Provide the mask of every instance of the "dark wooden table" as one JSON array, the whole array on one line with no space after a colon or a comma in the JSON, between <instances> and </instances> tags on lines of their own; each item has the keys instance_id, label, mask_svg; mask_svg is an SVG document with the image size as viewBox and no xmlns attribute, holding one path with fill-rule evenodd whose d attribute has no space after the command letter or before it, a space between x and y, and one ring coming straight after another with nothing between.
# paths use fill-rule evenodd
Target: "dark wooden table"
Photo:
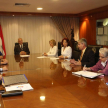
<instances>
[{"instance_id":1,"label":"dark wooden table","mask_svg":"<svg viewBox=\"0 0 108 108\"><path fill-rule=\"evenodd\" d=\"M44 58L40 59L36 57L41 56L40 54L31 54L29 58L25 58L23 59L17 56L18 57L11 56L7 56L7 58L9 62L8 69L10 69L6 72L3 72L2 75L6 76L10 75L21 74L25 74L29 82L34 89L34 90L29 91L25 91L24 90L23 95L19 96L5 97L0 97L0 102L1 108L50 108L108 108L108 87L105 82L108 82L108 78L107 76L99 77L94 79L90 79L82 77L80 77L72 75L72 72L77 71L82 69L81 66L69 67L69 64L62 60L53 60L49 58Z\"/></svg>"}]
</instances>

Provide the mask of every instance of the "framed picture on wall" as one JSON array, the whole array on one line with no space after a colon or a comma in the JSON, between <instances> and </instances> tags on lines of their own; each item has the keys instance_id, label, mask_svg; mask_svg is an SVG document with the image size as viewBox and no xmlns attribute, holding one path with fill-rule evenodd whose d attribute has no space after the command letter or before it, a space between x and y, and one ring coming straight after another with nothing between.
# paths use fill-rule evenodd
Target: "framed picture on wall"
<instances>
[{"instance_id":1,"label":"framed picture on wall","mask_svg":"<svg viewBox=\"0 0 108 108\"><path fill-rule=\"evenodd\" d=\"M104 35L107 35L108 33L108 26L104 26Z\"/></svg>"},{"instance_id":2,"label":"framed picture on wall","mask_svg":"<svg viewBox=\"0 0 108 108\"><path fill-rule=\"evenodd\" d=\"M98 27L97 32L98 35L103 35L103 27Z\"/></svg>"}]
</instances>

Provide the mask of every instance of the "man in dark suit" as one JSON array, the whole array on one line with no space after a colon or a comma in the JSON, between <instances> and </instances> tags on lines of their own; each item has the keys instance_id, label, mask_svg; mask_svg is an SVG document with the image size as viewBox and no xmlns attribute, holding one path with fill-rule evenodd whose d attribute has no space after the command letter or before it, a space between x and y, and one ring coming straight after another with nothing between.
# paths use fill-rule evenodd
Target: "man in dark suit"
<instances>
[{"instance_id":1,"label":"man in dark suit","mask_svg":"<svg viewBox=\"0 0 108 108\"><path fill-rule=\"evenodd\" d=\"M90 67L94 65L95 63L95 59L94 52L91 50L93 49L87 48L87 42L85 38L83 38L79 40L78 43L78 47L80 51L81 49L81 53L80 53L78 61L76 61L73 59L70 60L71 63L75 65L80 65Z\"/></svg>"},{"instance_id":2,"label":"man in dark suit","mask_svg":"<svg viewBox=\"0 0 108 108\"><path fill-rule=\"evenodd\" d=\"M19 38L18 41L19 44L17 45L15 45L14 50L14 54L17 55L23 55L30 54L30 52L27 44L24 44L22 38Z\"/></svg>"}]
</instances>

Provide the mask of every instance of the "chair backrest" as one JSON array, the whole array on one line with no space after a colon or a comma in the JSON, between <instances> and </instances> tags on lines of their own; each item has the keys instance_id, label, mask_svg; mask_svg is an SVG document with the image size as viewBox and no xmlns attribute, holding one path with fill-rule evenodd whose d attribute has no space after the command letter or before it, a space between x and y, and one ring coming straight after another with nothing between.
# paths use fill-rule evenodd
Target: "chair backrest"
<instances>
[{"instance_id":1,"label":"chair backrest","mask_svg":"<svg viewBox=\"0 0 108 108\"><path fill-rule=\"evenodd\" d=\"M78 41L74 42L74 46L73 50L80 52L79 48L78 47L78 42L76 42Z\"/></svg>"},{"instance_id":2,"label":"chair backrest","mask_svg":"<svg viewBox=\"0 0 108 108\"><path fill-rule=\"evenodd\" d=\"M23 42L23 44L28 46L28 42ZM19 43L15 43L15 46L19 45Z\"/></svg>"},{"instance_id":3,"label":"chair backrest","mask_svg":"<svg viewBox=\"0 0 108 108\"><path fill-rule=\"evenodd\" d=\"M58 42L58 56L62 55L61 54L61 49L62 45L61 47L61 42Z\"/></svg>"},{"instance_id":4,"label":"chair backrest","mask_svg":"<svg viewBox=\"0 0 108 108\"><path fill-rule=\"evenodd\" d=\"M72 59L78 60L79 58L80 52L81 52L78 47L78 42L76 40L74 43L72 54Z\"/></svg>"},{"instance_id":5,"label":"chair backrest","mask_svg":"<svg viewBox=\"0 0 108 108\"><path fill-rule=\"evenodd\" d=\"M99 59L99 49L103 47L102 45L88 45L88 48L91 48L93 51L95 55L95 63L97 63Z\"/></svg>"}]
</instances>

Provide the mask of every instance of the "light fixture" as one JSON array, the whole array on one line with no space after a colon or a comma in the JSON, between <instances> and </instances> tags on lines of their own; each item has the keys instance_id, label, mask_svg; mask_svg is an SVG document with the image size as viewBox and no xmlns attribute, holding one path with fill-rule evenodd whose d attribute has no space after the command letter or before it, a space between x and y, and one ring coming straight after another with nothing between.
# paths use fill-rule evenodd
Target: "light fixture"
<instances>
[{"instance_id":1,"label":"light fixture","mask_svg":"<svg viewBox=\"0 0 108 108\"><path fill-rule=\"evenodd\" d=\"M103 21L103 26L104 26L108 25L108 18Z\"/></svg>"},{"instance_id":2,"label":"light fixture","mask_svg":"<svg viewBox=\"0 0 108 108\"><path fill-rule=\"evenodd\" d=\"M14 16L13 14L12 16Z\"/></svg>"},{"instance_id":3,"label":"light fixture","mask_svg":"<svg viewBox=\"0 0 108 108\"><path fill-rule=\"evenodd\" d=\"M38 7L37 10L42 10L44 8Z\"/></svg>"}]
</instances>

